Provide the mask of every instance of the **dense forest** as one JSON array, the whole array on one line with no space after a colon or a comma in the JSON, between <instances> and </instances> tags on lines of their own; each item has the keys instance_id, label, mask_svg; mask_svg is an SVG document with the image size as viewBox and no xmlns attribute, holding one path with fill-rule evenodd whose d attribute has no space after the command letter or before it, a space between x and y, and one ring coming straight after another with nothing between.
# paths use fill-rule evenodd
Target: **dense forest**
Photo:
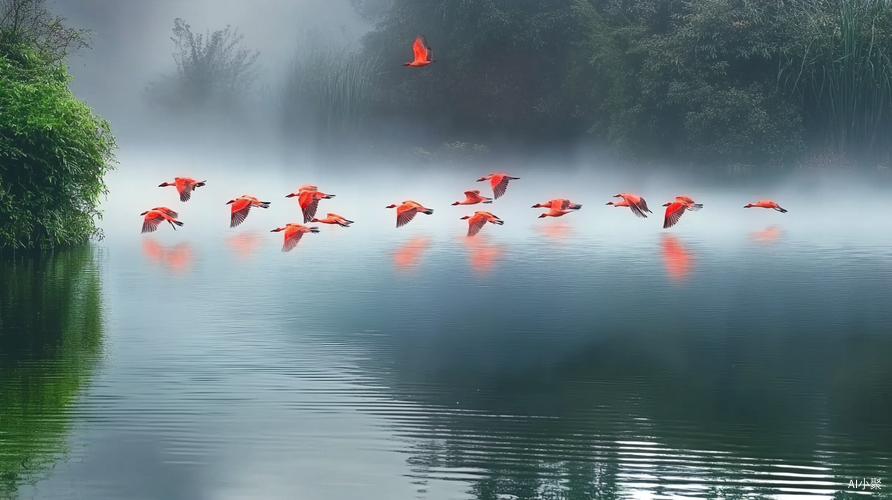
<instances>
[{"instance_id":1,"label":"dense forest","mask_svg":"<svg viewBox=\"0 0 892 500\"><path fill-rule=\"evenodd\" d=\"M887 0L523 0L351 0L357 11L374 27L358 45L339 45L337 36L302 49L282 82L271 85L273 99L278 99L283 124L295 138L342 147L349 138L371 137L381 142L416 139L413 133L444 142L527 145L538 147L587 143L628 159L710 164L747 163L757 165L777 164L811 153L831 153L860 161L889 162L892 126L892 8ZM194 85L211 90L210 73L228 81L227 92L248 86L257 54L240 47L241 39L227 28L198 39L178 20L178 74L191 82L188 96L195 96ZM418 33L426 34L438 63L422 68L401 67L412 56L411 42Z\"/></svg>"}]
</instances>

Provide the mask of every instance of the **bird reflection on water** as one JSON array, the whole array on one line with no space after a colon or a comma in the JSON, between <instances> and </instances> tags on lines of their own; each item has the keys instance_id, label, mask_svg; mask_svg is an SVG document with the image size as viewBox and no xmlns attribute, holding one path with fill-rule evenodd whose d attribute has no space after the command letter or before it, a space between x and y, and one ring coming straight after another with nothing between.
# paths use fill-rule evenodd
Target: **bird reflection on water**
<instances>
[{"instance_id":1,"label":"bird reflection on water","mask_svg":"<svg viewBox=\"0 0 892 500\"><path fill-rule=\"evenodd\" d=\"M230 249L241 259L249 259L253 253L255 249L259 246L260 240L258 233L254 232L247 232L234 235L227 238L227 243Z\"/></svg>"},{"instance_id":2,"label":"bird reflection on water","mask_svg":"<svg viewBox=\"0 0 892 500\"><path fill-rule=\"evenodd\" d=\"M686 280L690 273L692 265L692 257L690 253L677 238L670 234L662 233L661 245L663 260L668 275L671 281L678 282L682 282Z\"/></svg>"},{"instance_id":3,"label":"bird reflection on water","mask_svg":"<svg viewBox=\"0 0 892 500\"><path fill-rule=\"evenodd\" d=\"M469 263L473 271L482 274L487 274L491 272L496 263L504 253L504 246L489 242L479 237L462 237L461 239L465 246L468 252Z\"/></svg>"},{"instance_id":4,"label":"bird reflection on water","mask_svg":"<svg viewBox=\"0 0 892 500\"><path fill-rule=\"evenodd\" d=\"M430 239L425 237L414 237L397 249L394 253L394 265L397 270L403 272L413 271L417 266L421 256L430 246Z\"/></svg>"},{"instance_id":5,"label":"bird reflection on water","mask_svg":"<svg viewBox=\"0 0 892 500\"><path fill-rule=\"evenodd\" d=\"M564 241L572 232L572 228L570 224L566 223L543 223L543 224L535 226L537 230L547 237L549 240L557 242L560 241Z\"/></svg>"},{"instance_id":6,"label":"bird reflection on water","mask_svg":"<svg viewBox=\"0 0 892 500\"><path fill-rule=\"evenodd\" d=\"M762 230L750 232L751 240L758 243L769 244L774 244L782 233L779 227L772 225Z\"/></svg>"},{"instance_id":7,"label":"bird reflection on water","mask_svg":"<svg viewBox=\"0 0 892 500\"><path fill-rule=\"evenodd\" d=\"M144 238L142 244L142 249L144 254L148 259L177 274L179 274L189 269L193 259L194 253L191 245L187 242L181 242L169 247L162 245L156 240L152 238Z\"/></svg>"}]
</instances>

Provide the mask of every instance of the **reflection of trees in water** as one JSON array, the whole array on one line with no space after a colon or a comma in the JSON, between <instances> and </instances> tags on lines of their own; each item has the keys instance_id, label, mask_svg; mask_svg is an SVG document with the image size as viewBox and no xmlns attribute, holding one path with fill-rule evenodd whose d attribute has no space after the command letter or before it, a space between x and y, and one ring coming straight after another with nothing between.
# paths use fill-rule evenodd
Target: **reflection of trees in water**
<instances>
[{"instance_id":1,"label":"reflection of trees in water","mask_svg":"<svg viewBox=\"0 0 892 500\"><path fill-rule=\"evenodd\" d=\"M892 463L883 458L892 447L892 431L887 420L892 413L892 366L886 357L892 350L892 337L875 335L823 335L783 329L766 332L733 332L722 339L679 335L659 343L631 330L559 360L540 364L525 360L526 366L512 372L480 369L463 362L461 351L436 350L440 362L390 363L398 369L387 382L401 399L420 403L417 415L395 423L396 430L414 443L409 462L419 484L438 477L468 480L473 484L471 494L480 499L583 499L628 497L640 485L652 494L694 496L704 498L768 498L785 493L782 488L823 490L830 497L853 477L892 477ZM393 355L399 358L420 354L398 352L401 341L393 338ZM816 469L789 469L782 465L808 466ZM694 484L701 489L683 489ZM810 485L808 481L831 483Z\"/></svg>"},{"instance_id":2,"label":"reflection of trees in water","mask_svg":"<svg viewBox=\"0 0 892 500\"><path fill-rule=\"evenodd\" d=\"M0 259L0 431L0 497L15 497L19 483L37 481L56 461L58 454L64 453L70 423L69 408L92 373L101 350L102 332L102 304L100 276L92 247L83 247L37 255L30 254Z\"/></svg>"}]
</instances>

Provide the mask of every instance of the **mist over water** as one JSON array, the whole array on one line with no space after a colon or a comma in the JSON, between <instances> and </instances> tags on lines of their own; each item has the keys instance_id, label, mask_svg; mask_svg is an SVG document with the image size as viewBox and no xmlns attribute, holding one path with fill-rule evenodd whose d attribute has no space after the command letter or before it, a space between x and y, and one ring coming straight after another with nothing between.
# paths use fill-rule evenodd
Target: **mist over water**
<instances>
[{"instance_id":1,"label":"mist over water","mask_svg":"<svg viewBox=\"0 0 892 500\"><path fill-rule=\"evenodd\" d=\"M577 148L494 154L465 162L382 160L377 154L325 155L279 134L268 107L257 106L246 125L204 115L163 122L140 106L137 92L144 81L168 69L171 19L182 16L200 32L232 23L265 55L265 68L285 64L303 29L317 25L353 40L368 29L345 2L267 2L251 10L239 2L81 2L56 5L74 24L96 29L95 50L72 61L73 87L119 130L118 169L106 177L110 193L102 202L104 239L84 251L56 251L49 260L18 255L3 261L0 342L0 493L12 498L169 499L285 498L564 499L617 498L855 498L849 481L880 478L884 487L869 497L886 499L892 486L892 329L892 226L886 201L892 177L887 170L776 169L734 174L674 166L630 167ZM331 211L356 222L349 228L323 224L286 254L275 228L303 221L297 199L284 197L306 183L336 197L319 202L317 218ZM492 205L452 206L470 188L492 197L490 184L475 180L495 171L518 177ZM159 205L175 209L185 226L140 235L143 212ZM247 194L272 203L269 209L253 208L244 223L231 229L229 200ZM679 194L705 205L663 230L663 206ZM578 212L541 220L532 205L560 197L584 205ZM434 210L396 229L396 212L384 207L413 199ZM653 213L637 219L628 208L605 205L623 191L642 195ZM487 209L505 221L468 238L466 215ZM174 187L157 187L179 175L208 181L182 204ZM764 197L777 201L788 213L742 207Z\"/></svg>"}]
</instances>

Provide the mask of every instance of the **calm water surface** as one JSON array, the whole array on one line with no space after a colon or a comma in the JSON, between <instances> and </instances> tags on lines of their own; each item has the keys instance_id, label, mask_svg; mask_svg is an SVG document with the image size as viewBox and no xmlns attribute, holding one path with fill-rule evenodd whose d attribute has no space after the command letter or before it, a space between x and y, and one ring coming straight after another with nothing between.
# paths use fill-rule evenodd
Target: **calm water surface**
<instances>
[{"instance_id":1,"label":"calm water surface","mask_svg":"<svg viewBox=\"0 0 892 500\"><path fill-rule=\"evenodd\" d=\"M489 225L474 239L463 238L471 208L451 206L482 172L356 170L349 178L332 169L259 166L266 175L247 178L237 170L195 163L189 172L210 180L184 205L172 190L154 187L181 172L175 161L161 176L150 172L159 161L135 158L111 177L103 241L86 249L4 259L0 268L0 495L15 499L342 499L845 498L890 498L892 491L892 234L888 208L889 178L856 183L809 174L765 181L656 178L646 183L631 176L573 173L563 180L526 171L489 210L506 220L504 227ZM357 222L351 229L324 225L289 253L280 252L282 236L268 230L299 218L296 202L283 196L306 181L338 196L319 205ZM165 225L152 235L140 235L140 212L158 205L172 206L186 225L175 232ZM684 192L706 205L703 211L685 215L676 227L663 231L660 204ZM226 201L245 192L273 202L269 210L255 210L239 228L229 229ZM604 204L620 190L641 191L656 214L645 220ZM414 198L436 210L397 230L385 205ZM531 205L562 194L585 207L561 219L539 220ZM776 198L791 212L743 211L741 206L763 196ZM831 197L840 188L870 200L839 209ZM848 484L879 479L879 489Z\"/></svg>"}]
</instances>

